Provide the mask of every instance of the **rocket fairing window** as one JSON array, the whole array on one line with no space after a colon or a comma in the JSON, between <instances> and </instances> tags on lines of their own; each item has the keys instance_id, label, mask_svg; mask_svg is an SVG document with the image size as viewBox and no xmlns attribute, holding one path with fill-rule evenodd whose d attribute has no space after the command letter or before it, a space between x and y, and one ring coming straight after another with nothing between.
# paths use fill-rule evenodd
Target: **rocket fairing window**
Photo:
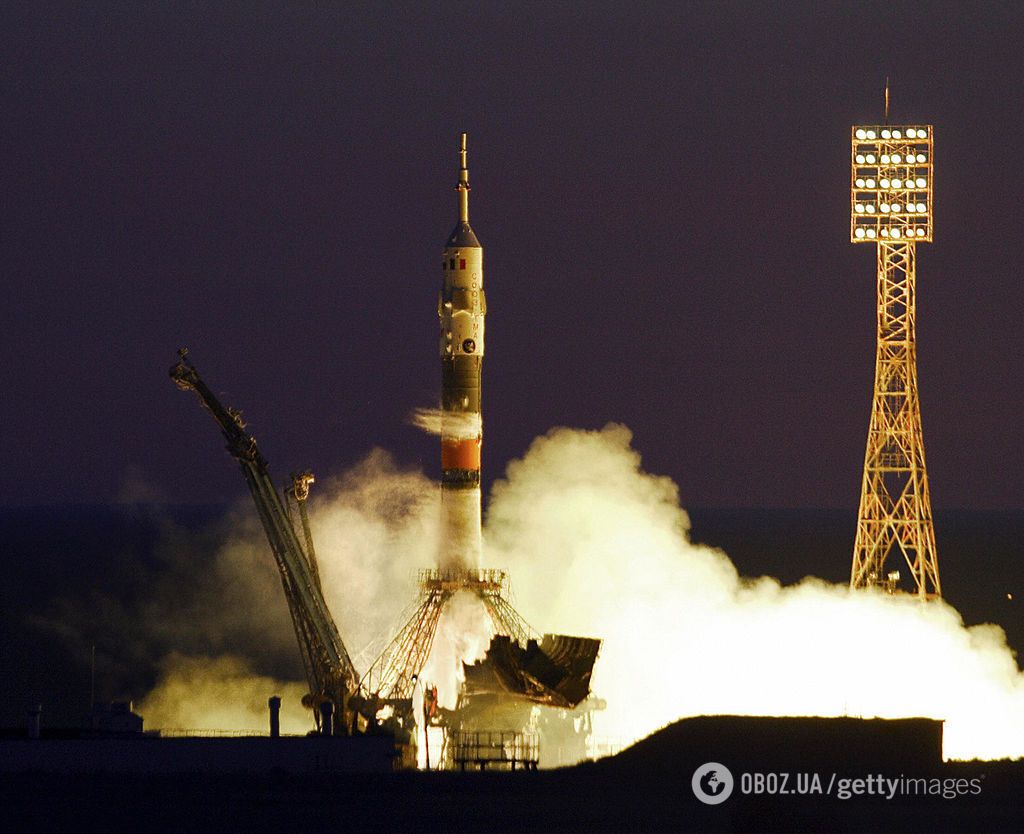
<instances>
[{"instance_id":1,"label":"rocket fairing window","mask_svg":"<svg viewBox=\"0 0 1024 834\"><path fill-rule=\"evenodd\" d=\"M460 264L459 269L462 270L466 269L466 259L460 259Z\"/></svg>"},{"instance_id":2,"label":"rocket fairing window","mask_svg":"<svg viewBox=\"0 0 1024 834\"><path fill-rule=\"evenodd\" d=\"M453 258L454 259L450 259L449 264L449 269L455 270L455 259Z\"/></svg>"}]
</instances>

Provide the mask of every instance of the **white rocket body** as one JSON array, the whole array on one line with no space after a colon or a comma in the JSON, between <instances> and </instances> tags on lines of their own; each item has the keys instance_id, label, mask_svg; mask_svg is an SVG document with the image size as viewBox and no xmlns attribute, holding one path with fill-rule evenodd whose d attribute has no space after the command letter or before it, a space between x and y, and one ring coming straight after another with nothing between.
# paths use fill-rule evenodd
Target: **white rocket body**
<instances>
[{"instance_id":1,"label":"white rocket body","mask_svg":"<svg viewBox=\"0 0 1024 834\"><path fill-rule=\"evenodd\" d=\"M442 537L438 563L442 570L479 569L481 562L481 503L480 480L482 435L481 382L486 304L483 286L483 250L468 222L468 172L466 166L466 136L462 134L460 179L456 189L459 196L459 219L443 250L443 277L438 309L440 320L440 356L442 364L442 407L441 426L442 466Z\"/></svg>"}]
</instances>

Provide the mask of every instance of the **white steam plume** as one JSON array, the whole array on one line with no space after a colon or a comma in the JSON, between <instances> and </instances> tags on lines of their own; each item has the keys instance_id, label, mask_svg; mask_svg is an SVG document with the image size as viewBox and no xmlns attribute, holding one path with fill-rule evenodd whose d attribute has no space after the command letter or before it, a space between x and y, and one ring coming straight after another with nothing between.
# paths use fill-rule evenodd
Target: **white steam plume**
<instances>
[{"instance_id":1,"label":"white steam plume","mask_svg":"<svg viewBox=\"0 0 1024 834\"><path fill-rule=\"evenodd\" d=\"M400 469L386 452L378 449L313 499L312 516L325 596L359 672L363 673L402 626L418 599L417 570L437 566L441 517L439 487L420 472ZM461 676L461 660L471 661L483 655L489 642L486 613L473 597L455 596L439 621L434 650L421 677L438 687L441 706L454 708Z\"/></svg>"},{"instance_id":2,"label":"white steam plume","mask_svg":"<svg viewBox=\"0 0 1024 834\"><path fill-rule=\"evenodd\" d=\"M946 758L995 758L1024 756L1024 679L1000 627L991 624L966 628L959 614L945 602L922 604L912 598L857 591L812 578L784 588L774 578L744 579L723 552L689 541L689 519L678 503L678 489L669 479L644 473L626 427L611 425L596 433L557 428L535 441L524 458L509 465L507 481L496 483L486 523L486 561L509 568L521 613L537 627L604 639L593 680L595 692L609 703L595 721L600 733L636 739L679 717L702 714L934 717L946 720L944 744Z\"/></svg>"},{"instance_id":3,"label":"white steam plume","mask_svg":"<svg viewBox=\"0 0 1024 834\"><path fill-rule=\"evenodd\" d=\"M137 707L148 728L204 730L245 730L264 735L269 732L268 698L272 695L281 696L280 729L283 734L305 734L310 728L309 712L301 706L301 699L309 687L295 682L284 682L254 673L246 660L228 655L216 658L194 657L173 653L161 661L161 674L156 686Z\"/></svg>"},{"instance_id":4,"label":"white steam plume","mask_svg":"<svg viewBox=\"0 0 1024 834\"><path fill-rule=\"evenodd\" d=\"M945 602L921 604L912 598L857 591L812 578L784 588L773 578L744 579L723 552L689 541L689 519L678 503L678 490L672 480L643 472L626 427L611 425L600 431L556 429L536 440L523 458L509 465L506 479L495 484L485 526L485 565L509 569L517 609L539 630L602 638L604 642L594 671L594 692L609 704L595 719L597 733L627 740L641 737L678 718L696 714L922 716L945 719L946 758L995 758L1024 756L1024 678L1000 627L993 625L965 627L959 614ZM403 623L401 614L416 600L415 570L434 565L438 544L439 489L421 473L400 470L386 453L378 451L311 499L312 520L327 601L361 672ZM482 649L480 611L473 600L461 601L443 621L423 680L438 684L443 705L453 705L460 659L472 660ZM265 541L245 551L269 565Z\"/></svg>"},{"instance_id":5,"label":"white steam plume","mask_svg":"<svg viewBox=\"0 0 1024 834\"><path fill-rule=\"evenodd\" d=\"M377 448L360 463L311 497L311 520L325 597L341 634L361 674L403 623L402 616L418 597L417 570L435 566L440 522L438 486L419 471L400 469L389 454Z\"/></svg>"}]
</instances>

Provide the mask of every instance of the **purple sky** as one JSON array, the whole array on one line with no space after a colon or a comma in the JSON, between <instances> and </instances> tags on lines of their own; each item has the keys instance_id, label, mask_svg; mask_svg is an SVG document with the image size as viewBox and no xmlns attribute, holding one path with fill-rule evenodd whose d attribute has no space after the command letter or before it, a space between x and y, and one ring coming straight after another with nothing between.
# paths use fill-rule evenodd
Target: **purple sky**
<instances>
[{"instance_id":1,"label":"purple sky","mask_svg":"<svg viewBox=\"0 0 1024 834\"><path fill-rule=\"evenodd\" d=\"M127 493L206 503L241 496L245 488L208 417L166 377L182 344L226 403L243 408L277 476L307 464L324 475L340 471L377 444L437 475L437 443L406 422L412 408L437 404L440 373L436 352L440 249L454 221L457 132L469 131L472 222L485 248L489 317L484 381L486 482L552 425L629 424L648 469L677 479L685 505L857 507L874 363L874 260L872 248L848 243L849 125L880 120L884 76L894 75L892 120L936 125L936 243L919 247L919 365L925 439L935 505L941 507L1024 508L1020 324L1024 303L1020 219L1024 7L1013 4L786 3L644 4L368 4L354 13L334 3L45 3L34 0L0 9L2 325L6 378L0 405L1 504L109 501Z\"/></svg>"}]
</instances>

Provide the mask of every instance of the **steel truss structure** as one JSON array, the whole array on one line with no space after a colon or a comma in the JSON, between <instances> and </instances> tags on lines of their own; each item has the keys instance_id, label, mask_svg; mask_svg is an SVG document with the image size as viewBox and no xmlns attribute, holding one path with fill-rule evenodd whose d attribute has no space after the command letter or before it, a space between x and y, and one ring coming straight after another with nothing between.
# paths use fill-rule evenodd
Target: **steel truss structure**
<instances>
[{"instance_id":1,"label":"steel truss structure","mask_svg":"<svg viewBox=\"0 0 1024 834\"><path fill-rule=\"evenodd\" d=\"M390 703L411 698L416 679L428 659L433 644L441 614L456 593L469 592L481 599L497 633L509 635L515 641L525 645L534 632L507 600L507 576L504 571L492 569L448 570L424 569L419 572L420 602L409 620L374 662L360 681L360 689L374 697Z\"/></svg>"},{"instance_id":2,"label":"steel truss structure","mask_svg":"<svg viewBox=\"0 0 1024 834\"><path fill-rule=\"evenodd\" d=\"M276 562L296 634L310 690L308 704L319 721L321 704L330 703L331 732L346 732L350 725L349 702L358 692L358 675L324 598L306 508L310 485L314 480L312 472L294 474L284 500L274 484L266 461L238 411L222 405L187 357L187 348L179 351L179 362L170 369L170 377L181 390L193 391L218 424L227 443L227 450L239 463L253 498ZM302 535L292 519L295 513L299 518Z\"/></svg>"},{"instance_id":3,"label":"steel truss structure","mask_svg":"<svg viewBox=\"0 0 1024 834\"><path fill-rule=\"evenodd\" d=\"M874 205L879 211L854 211L851 241L877 243L877 348L873 402L866 449L850 584L851 588L879 587L896 592L901 574L886 563L892 553L900 554L908 567L916 595L924 600L941 597L930 494L925 459L916 366L916 242L911 242L906 225L928 230L923 239L931 240L931 128L892 128L884 126L853 128L853 205ZM921 179L920 208L927 211L911 219L891 210L906 198L890 186L915 173L895 168L889 160L917 156L916 149L899 140L908 135L921 137L919 144L926 147L926 178ZM864 215L887 218L872 227L870 239L862 232ZM887 189L866 193L856 183L885 184ZM869 158L880 165L869 169L860 163Z\"/></svg>"},{"instance_id":4,"label":"steel truss structure","mask_svg":"<svg viewBox=\"0 0 1024 834\"><path fill-rule=\"evenodd\" d=\"M468 570L427 569L419 571L420 598L413 615L360 680L324 598L307 508L313 473L306 471L292 474L289 486L281 494L276 487L254 437L247 432L239 411L223 406L187 358L187 350L182 349L170 375L179 388L193 391L221 428L229 452L239 463L247 481L277 563L310 688L308 703L319 720L321 703L330 702L332 733L351 733L364 721L375 722L382 707L391 707L402 722L412 716L413 684L428 659L442 612L456 593L468 592L481 599L496 631L525 646L535 634L508 601L508 580L505 571L490 569Z\"/></svg>"}]
</instances>

